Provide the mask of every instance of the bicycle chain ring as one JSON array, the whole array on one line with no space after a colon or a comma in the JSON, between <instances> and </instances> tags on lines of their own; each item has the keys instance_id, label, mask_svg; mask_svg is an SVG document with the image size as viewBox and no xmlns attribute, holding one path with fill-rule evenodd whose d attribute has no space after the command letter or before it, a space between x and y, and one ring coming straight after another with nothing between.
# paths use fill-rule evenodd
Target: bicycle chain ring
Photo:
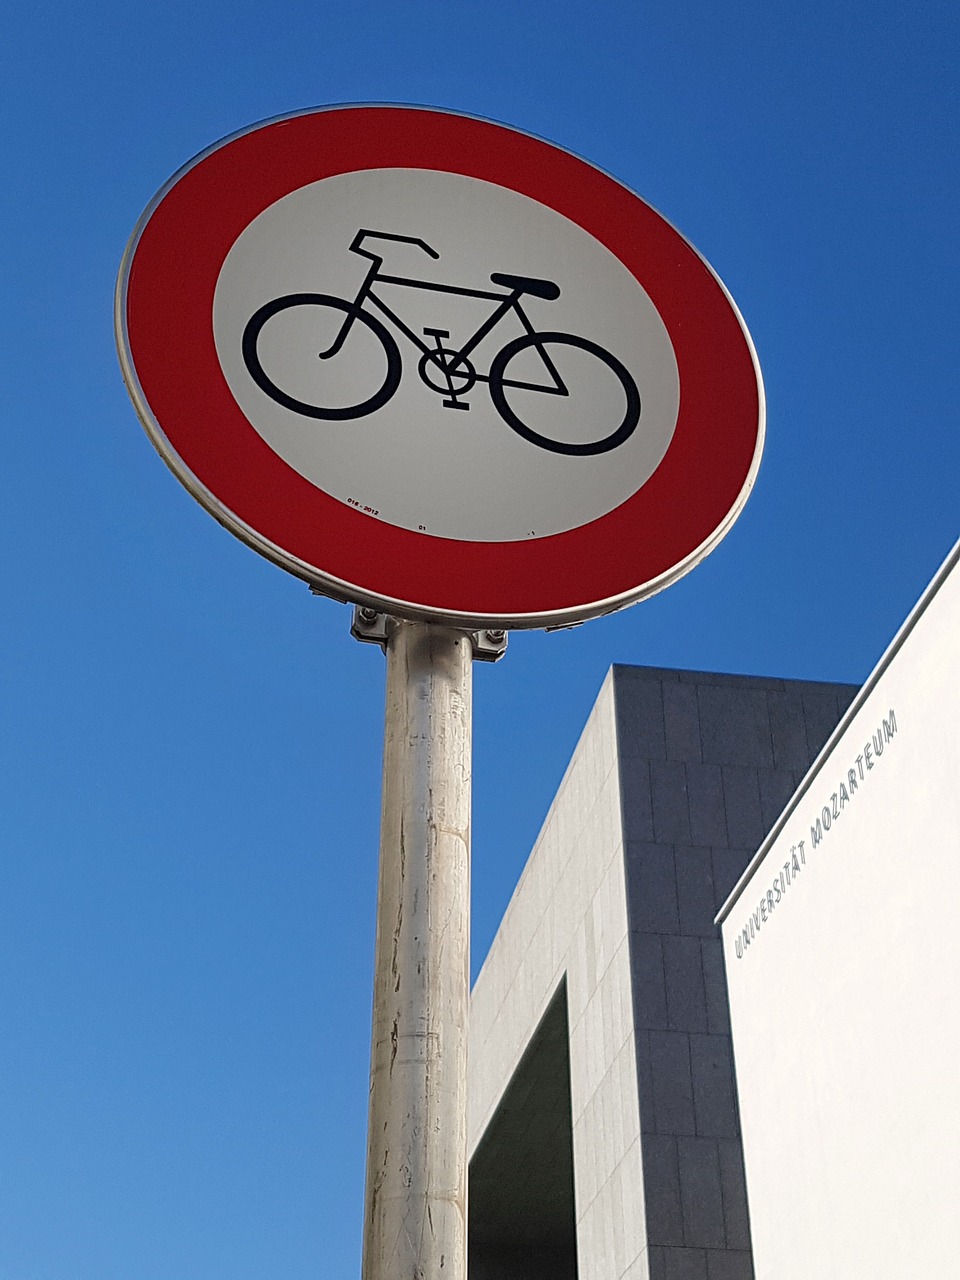
<instances>
[{"instance_id":1,"label":"bicycle chain ring","mask_svg":"<svg viewBox=\"0 0 960 1280\"><path fill-rule=\"evenodd\" d=\"M455 398L467 394L477 382L477 374L471 362L454 349L439 346L421 356L418 365L418 372L421 379L432 391ZM430 372L443 381L441 385L431 379Z\"/></svg>"}]
</instances>

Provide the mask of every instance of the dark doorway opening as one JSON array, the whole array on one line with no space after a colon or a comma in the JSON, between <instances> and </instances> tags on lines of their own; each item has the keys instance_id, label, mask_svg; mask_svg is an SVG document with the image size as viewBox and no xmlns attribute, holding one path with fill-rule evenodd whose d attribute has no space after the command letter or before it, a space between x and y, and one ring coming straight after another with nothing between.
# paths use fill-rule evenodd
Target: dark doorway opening
<instances>
[{"instance_id":1,"label":"dark doorway opening","mask_svg":"<svg viewBox=\"0 0 960 1280\"><path fill-rule=\"evenodd\" d=\"M547 1009L469 1165L469 1280L577 1280L576 1242L567 996L565 978Z\"/></svg>"}]
</instances>

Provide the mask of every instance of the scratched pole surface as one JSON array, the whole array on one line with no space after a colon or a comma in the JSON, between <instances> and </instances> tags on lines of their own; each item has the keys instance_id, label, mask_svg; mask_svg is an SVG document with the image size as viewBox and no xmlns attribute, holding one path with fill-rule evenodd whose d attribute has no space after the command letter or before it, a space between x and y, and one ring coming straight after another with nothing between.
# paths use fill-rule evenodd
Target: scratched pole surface
<instances>
[{"instance_id":1,"label":"scratched pole surface","mask_svg":"<svg viewBox=\"0 0 960 1280\"><path fill-rule=\"evenodd\" d=\"M471 762L472 645L468 636L435 625L399 622L388 641L384 768L362 1280L466 1280L466 1030L469 987L469 845Z\"/></svg>"}]
</instances>

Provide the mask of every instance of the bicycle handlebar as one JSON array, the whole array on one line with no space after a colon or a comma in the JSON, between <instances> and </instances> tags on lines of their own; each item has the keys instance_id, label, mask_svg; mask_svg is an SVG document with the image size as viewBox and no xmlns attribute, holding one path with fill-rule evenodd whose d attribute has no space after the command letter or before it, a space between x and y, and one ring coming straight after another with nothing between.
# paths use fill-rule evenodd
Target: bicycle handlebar
<instances>
[{"instance_id":1,"label":"bicycle handlebar","mask_svg":"<svg viewBox=\"0 0 960 1280\"><path fill-rule=\"evenodd\" d=\"M361 229L354 238L349 250L374 261L382 262L382 257L362 248L363 240L368 237L410 244L420 248L434 259L439 259L440 254L420 238L407 236L391 233L383 233L371 230Z\"/></svg>"}]
</instances>

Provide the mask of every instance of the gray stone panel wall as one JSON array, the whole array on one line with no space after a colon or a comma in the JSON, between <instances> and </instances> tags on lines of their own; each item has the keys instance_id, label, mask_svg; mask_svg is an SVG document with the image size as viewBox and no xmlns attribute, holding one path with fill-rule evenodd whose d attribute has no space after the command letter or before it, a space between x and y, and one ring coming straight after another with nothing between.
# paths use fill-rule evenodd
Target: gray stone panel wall
<instances>
[{"instance_id":1,"label":"gray stone panel wall","mask_svg":"<svg viewBox=\"0 0 960 1280\"><path fill-rule=\"evenodd\" d=\"M749 1280L753 1276L723 961L714 917L855 694L856 687L631 667L614 667L614 695L622 813L649 1280Z\"/></svg>"},{"instance_id":2,"label":"gray stone panel wall","mask_svg":"<svg viewBox=\"0 0 960 1280\"><path fill-rule=\"evenodd\" d=\"M608 675L473 991L470 1038L471 1253L474 1271L490 1280L542 1280L575 1267L581 1280L749 1280L752 1269L723 962L714 916L855 692L852 688L776 680L618 667ZM534 1112L563 1077L564 1130L572 1135L573 1194L558 1198L544 1186L524 1135L535 1132ZM542 1059L549 1080L525 1095L527 1054L561 985L567 994L568 1054L552 1051ZM503 1162L522 1178L524 1195L508 1189ZM562 1232L554 1216L562 1198L566 1227ZM575 1260L569 1233L571 1213L575 1221Z\"/></svg>"},{"instance_id":3,"label":"gray stone panel wall","mask_svg":"<svg viewBox=\"0 0 960 1280\"><path fill-rule=\"evenodd\" d=\"M490 1192L497 1178L478 1177L488 1139L512 1104L515 1085L522 1094L525 1055L562 983L566 990L569 1064L568 1119L572 1132L576 1267L580 1280L649 1280L647 1267L625 875L612 674L605 681L474 988L470 1016L468 1133L471 1155L471 1246L484 1267L522 1268L513 1237L516 1224L503 1219L495 1226L476 1195L485 1181ZM550 1209L549 1199L530 1183L524 1217L525 1238ZM500 1157L524 1161L512 1140L500 1144ZM514 1280L533 1280L520 1268ZM567 1073L554 1053L555 1070ZM515 1140L522 1126L510 1125Z\"/></svg>"}]
</instances>

